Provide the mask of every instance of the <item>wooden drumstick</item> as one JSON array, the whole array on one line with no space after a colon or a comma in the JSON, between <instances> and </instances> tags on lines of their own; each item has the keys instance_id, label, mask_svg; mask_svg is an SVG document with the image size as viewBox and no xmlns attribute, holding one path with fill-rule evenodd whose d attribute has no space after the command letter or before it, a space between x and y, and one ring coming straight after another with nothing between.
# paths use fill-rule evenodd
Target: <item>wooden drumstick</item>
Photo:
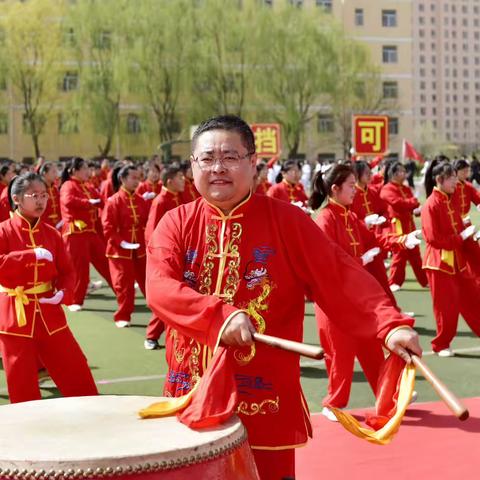
<instances>
[{"instance_id":1,"label":"wooden drumstick","mask_svg":"<svg viewBox=\"0 0 480 480\"><path fill-rule=\"evenodd\" d=\"M324 357L324 352L321 347L302 343L268 335L257 333L253 333L253 337L255 341L277 348L292 352L307 357L319 360Z\"/></svg>"},{"instance_id":2,"label":"wooden drumstick","mask_svg":"<svg viewBox=\"0 0 480 480\"><path fill-rule=\"evenodd\" d=\"M454 393L450 391L446 385L437 377L423 361L420 357L410 352L413 363L431 385L443 401L455 416L464 422L469 416L469 412L465 405L458 399Z\"/></svg>"}]
</instances>

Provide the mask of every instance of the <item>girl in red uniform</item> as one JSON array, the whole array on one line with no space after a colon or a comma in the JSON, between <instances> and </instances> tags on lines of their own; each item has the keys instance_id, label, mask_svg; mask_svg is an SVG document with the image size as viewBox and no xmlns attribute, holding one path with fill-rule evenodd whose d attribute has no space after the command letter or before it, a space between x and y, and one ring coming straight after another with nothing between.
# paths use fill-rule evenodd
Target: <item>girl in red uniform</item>
<instances>
[{"instance_id":1,"label":"girl in red uniform","mask_svg":"<svg viewBox=\"0 0 480 480\"><path fill-rule=\"evenodd\" d=\"M0 345L11 403L41 399L38 383L38 359L46 368L63 396L97 395L97 390L85 358L67 325L61 304L70 302L73 284L73 267L66 253L60 234L40 218L44 212L48 199L46 185L38 174L29 173L15 178L10 187L10 194L15 210L12 218L0 224Z\"/></svg>"},{"instance_id":2,"label":"girl in red uniform","mask_svg":"<svg viewBox=\"0 0 480 480\"><path fill-rule=\"evenodd\" d=\"M449 162L433 160L426 173L425 182L426 193L428 197L421 214L423 235L426 242L426 250L424 258L424 266L430 286L437 329L437 335L432 341L432 348L439 356L448 357L455 355L449 346L456 334L459 314L461 314L474 333L480 336L480 289L475 279L466 268L465 255L465 247L471 240L476 228L472 225L465 227L459 211L453 203L452 198L456 188L457 180L454 168Z\"/></svg>"},{"instance_id":3,"label":"girl in red uniform","mask_svg":"<svg viewBox=\"0 0 480 480\"><path fill-rule=\"evenodd\" d=\"M308 198L300 181L301 177L301 169L299 163L294 160L288 160L283 163L280 173L276 180L278 182L269 189L267 195L274 198L298 205L306 208L307 204Z\"/></svg>"},{"instance_id":4,"label":"girl in red uniform","mask_svg":"<svg viewBox=\"0 0 480 480\"><path fill-rule=\"evenodd\" d=\"M195 200L200 197L200 195L197 190L194 184L192 170L191 166L190 161L181 161L180 168L184 176L185 184L183 192L180 193L181 197L181 203L188 203Z\"/></svg>"},{"instance_id":5,"label":"girl in red uniform","mask_svg":"<svg viewBox=\"0 0 480 480\"><path fill-rule=\"evenodd\" d=\"M58 170L55 164L51 162L46 162L40 167L39 172L47 187L47 192L49 196L45 211L42 217L43 221L56 228L61 228L60 199L60 194L56 182L58 178Z\"/></svg>"},{"instance_id":6,"label":"girl in red uniform","mask_svg":"<svg viewBox=\"0 0 480 480\"><path fill-rule=\"evenodd\" d=\"M140 182L137 188L136 193L142 197L147 203L148 208L151 208L152 200L161 192L162 183L160 180L160 168L155 162L151 162L147 165L146 172L146 181Z\"/></svg>"},{"instance_id":7,"label":"girl in red uniform","mask_svg":"<svg viewBox=\"0 0 480 480\"><path fill-rule=\"evenodd\" d=\"M106 255L108 260L114 291L117 297L118 308L114 315L115 325L120 328L130 326L131 315L134 309L135 290L134 285L136 281L141 291L145 296L145 278L146 260L144 231L148 215L148 208L146 203L140 195L135 192L140 182L140 173L134 165L128 165L121 168L113 182L118 192L108 199L102 214L102 222L104 234L107 241Z\"/></svg>"},{"instance_id":8,"label":"girl in red uniform","mask_svg":"<svg viewBox=\"0 0 480 480\"><path fill-rule=\"evenodd\" d=\"M413 215L419 216L421 209L420 204L413 194L410 188L404 184L406 177L406 169L400 162L393 162L388 168L386 180L387 182L381 189L380 196L388 204L388 212L391 222L392 234L401 235L407 234L416 230ZM408 260L420 285L425 288L428 283L425 273L422 269L422 261L419 247L408 250L400 250L393 253L389 281L390 287L392 291L396 291L400 289L405 279L405 271L407 260Z\"/></svg>"},{"instance_id":9,"label":"girl in red uniform","mask_svg":"<svg viewBox=\"0 0 480 480\"><path fill-rule=\"evenodd\" d=\"M313 190L309 205L317 210L328 196L328 205L320 211L316 221L323 233L366 268L377 280L386 292L395 308L396 302L389 288L385 268L379 255L380 247L375 236L350 209L356 192L354 171L350 165L337 164L325 174L325 180L319 171L313 180ZM323 414L331 420L337 420L329 407L344 408L348 403L353 375L355 357L358 358L372 389L376 393L378 379L384 356L381 344L378 340L359 341L348 332L340 329L317 305L315 311L320 333L320 339L325 352L326 367L329 375L328 394L323 400ZM391 236L389 240L397 243L399 238L393 240Z\"/></svg>"},{"instance_id":10,"label":"girl in red uniform","mask_svg":"<svg viewBox=\"0 0 480 480\"><path fill-rule=\"evenodd\" d=\"M255 193L265 195L272 186L268 179L268 166L266 162L261 161L257 163L256 168L257 173L255 180Z\"/></svg>"},{"instance_id":11,"label":"girl in red uniform","mask_svg":"<svg viewBox=\"0 0 480 480\"><path fill-rule=\"evenodd\" d=\"M111 285L111 280L107 260L105 256L105 243L98 233L96 226L98 218L98 210L102 205L102 200L98 197L98 193L87 184L90 173L88 166L82 158L74 157L62 173L62 185L60 191L60 205L63 224L62 233L67 251L71 257L75 268L76 278L72 301L68 308L72 311L77 311L81 310L87 291L89 280L89 267L91 262L100 275Z\"/></svg>"}]
</instances>

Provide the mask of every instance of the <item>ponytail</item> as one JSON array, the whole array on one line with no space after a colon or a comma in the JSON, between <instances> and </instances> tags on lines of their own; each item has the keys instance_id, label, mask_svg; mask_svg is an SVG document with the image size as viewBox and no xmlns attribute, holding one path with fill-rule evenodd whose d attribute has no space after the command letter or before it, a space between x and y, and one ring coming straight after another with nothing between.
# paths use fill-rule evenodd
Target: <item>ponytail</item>
<instances>
[{"instance_id":1,"label":"ponytail","mask_svg":"<svg viewBox=\"0 0 480 480\"><path fill-rule=\"evenodd\" d=\"M325 178L320 170L316 173L312 182L312 193L309 200L309 205L315 210L319 208L327 197L330 195L333 185L341 186L350 175L354 175L354 170L350 164L337 164L325 173Z\"/></svg>"},{"instance_id":2,"label":"ponytail","mask_svg":"<svg viewBox=\"0 0 480 480\"><path fill-rule=\"evenodd\" d=\"M436 157L431 163L428 168L425 174L425 182L424 182L426 194L427 197L430 196L433 190L437 183L437 177L448 178L453 175L455 175L455 170L453 166L446 160L442 157Z\"/></svg>"},{"instance_id":3,"label":"ponytail","mask_svg":"<svg viewBox=\"0 0 480 480\"><path fill-rule=\"evenodd\" d=\"M70 178L73 173L81 168L85 162L84 158L78 157L73 157L67 164L64 168L61 174L61 184L65 183L66 181L70 180Z\"/></svg>"}]
</instances>

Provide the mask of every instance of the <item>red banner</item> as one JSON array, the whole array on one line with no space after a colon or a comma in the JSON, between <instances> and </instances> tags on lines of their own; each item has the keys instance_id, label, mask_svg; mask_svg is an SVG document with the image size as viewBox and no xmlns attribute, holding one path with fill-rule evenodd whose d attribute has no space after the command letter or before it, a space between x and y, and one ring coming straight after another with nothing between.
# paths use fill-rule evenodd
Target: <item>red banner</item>
<instances>
[{"instance_id":1,"label":"red banner","mask_svg":"<svg viewBox=\"0 0 480 480\"><path fill-rule=\"evenodd\" d=\"M353 115L353 143L356 155L373 155L375 156L385 154L388 149L388 116L368 115Z\"/></svg>"},{"instance_id":2,"label":"red banner","mask_svg":"<svg viewBox=\"0 0 480 480\"><path fill-rule=\"evenodd\" d=\"M280 154L281 150L280 135L280 124L252 124L251 127L255 137L256 152L258 157L269 158Z\"/></svg>"}]
</instances>

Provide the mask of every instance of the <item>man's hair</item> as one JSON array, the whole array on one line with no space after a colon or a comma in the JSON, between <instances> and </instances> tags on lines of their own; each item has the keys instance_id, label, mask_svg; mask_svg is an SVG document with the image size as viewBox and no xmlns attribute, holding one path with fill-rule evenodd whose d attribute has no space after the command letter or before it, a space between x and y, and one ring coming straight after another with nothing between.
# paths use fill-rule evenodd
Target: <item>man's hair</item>
<instances>
[{"instance_id":1,"label":"man's hair","mask_svg":"<svg viewBox=\"0 0 480 480\"><path fill-rule=\"evenodd\" d=\"M237 116L231 115L223 115L219 116L213 117L200 124L195 131L192 137L192 150L195 148L196 142L199 136L205 132L213 130L223 130L236 132L240 135L242 142L250 154L255 153L255 140L254 135L250 127L244 120Z\"/></svg>"},{"instance_id":2,"label":"man's hair","mask_svg":"<svg viewBox=\"0 0 480 480\"><path fill-rule=\"evenodd\" d=\"M182 171L179 165L177 164L173 164L166 167L162 170L161 177L162 183L165 187L167 186L167 182L168 180L172 180L178 173Z\"/></svg>"}]
</instances>

